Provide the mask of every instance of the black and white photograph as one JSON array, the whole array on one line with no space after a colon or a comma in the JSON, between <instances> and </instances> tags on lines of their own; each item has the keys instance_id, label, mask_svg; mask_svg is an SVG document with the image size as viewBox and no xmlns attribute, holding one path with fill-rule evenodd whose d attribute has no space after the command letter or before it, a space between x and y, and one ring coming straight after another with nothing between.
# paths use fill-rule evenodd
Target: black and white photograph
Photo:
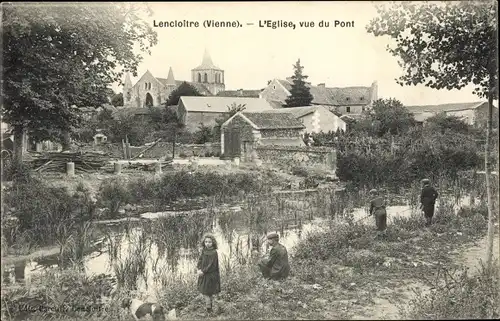
<instances>
[{"instance_id":1,"label":"black and white photograph","mask_svg":"<svg viewBox=\"0 0 500 321\"><path fill-rule=\"evenodd\" d=\"M500 319L500 298L498 2L491 0L469 1L279 1L95 2L1 2L0 94L1 98L1 320L11 321L258 320L401 320Z\"/></svg>"}]
</instances>

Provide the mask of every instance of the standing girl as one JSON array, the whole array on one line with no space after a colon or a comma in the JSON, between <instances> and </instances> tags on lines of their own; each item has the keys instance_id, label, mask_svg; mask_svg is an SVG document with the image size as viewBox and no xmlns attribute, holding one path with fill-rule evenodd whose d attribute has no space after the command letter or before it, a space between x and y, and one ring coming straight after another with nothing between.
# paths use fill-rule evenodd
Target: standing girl
<instances>
[{"instance_id":1,"label":"standing girl","mask_svg":"<svg viewBox=\"0 0 500 321\"><path fill-rule=\"evenodd\" d=\"M209 233L202 238L202 252L199 258L197 266L198 272L198 289L200 293L204 295L206 304L206 309L208 313L212 313L213 295L220 293L220 274L217 249L217 243L214 236Z\"/></svg>"},{"instance_id":2,"label":"standing girl","mask_svg":"<svg viewBox=\"0 0 500 321\"><path fill-rule=\"evenodd\" d=\"M373 189L369 192L372 196L372 199L370 203L370 211L369 209L370 216L374 214L376 221L377 233L377 237L384 236L386 235L387 220L386 203L384 198L378 195L378 190Z\"/></svg>"}]
</instances>

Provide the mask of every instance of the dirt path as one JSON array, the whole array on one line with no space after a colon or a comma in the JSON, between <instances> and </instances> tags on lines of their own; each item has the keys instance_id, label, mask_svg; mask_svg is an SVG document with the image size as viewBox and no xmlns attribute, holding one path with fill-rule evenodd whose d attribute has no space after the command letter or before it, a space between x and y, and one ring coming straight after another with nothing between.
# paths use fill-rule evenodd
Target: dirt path
<instances>
[{"instance_id":1,"label":"dirt path","mask_svg":"<svg viewBox=\"0 0 500 321\"><path fill-rule=\"evenodd\" d=\"M373 304L364 307L362 311L351 316L351 319L368 320L375 320L379 319L390 320L395 320L401 318L399 307L406 305L414 297L414 293L412 289L419 289L425 292L428 286L414 282L409 282L406 284L391 288L381 288L373 299ZM485 236L464 249L458 250L451 255L456 255L455 262L461 265L468 267L472 273L477 273L481 267L481 261L485 263L487 244L487 236ZM499 235L495 233L493 255L494 260L499 258Z\"/></svg>"}]
</instances>

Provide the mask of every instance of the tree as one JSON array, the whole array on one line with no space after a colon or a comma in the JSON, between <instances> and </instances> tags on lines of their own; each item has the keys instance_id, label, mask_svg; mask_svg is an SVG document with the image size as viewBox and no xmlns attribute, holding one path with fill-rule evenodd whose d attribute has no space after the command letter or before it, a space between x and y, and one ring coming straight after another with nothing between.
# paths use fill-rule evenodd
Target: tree
<instances>
[{"instance_id":1,"label":"tree","mask_svg":"<svg viewBox=\"0 0 500 321\"><path fill-rule=\"evenodd\" d=\"M473 131L473 127L464 122L460 117L456 116L449 116L444 113L440 113L427 119L427 124L431 129L437 129L443 133L446 131L449 131L466 134Z\"/></svg>"},{"instance_id":2,"label":"tree","mask_svg":"<svg viewBox=\"0 0 500 321\"><path fill-rule=\"evenodd\" d=\"M181 96L203 96L195 87L188 83L187 82L183 82L180 86L173 90L168 99L166 105L167 106L177 105Z\"/></svg>"},{"instance_id":3,"label":"tree","mask_svg":"<svg viewBox=\"0 0 500 321\"><path fill-rule=\"evenodd\" d=\"M121 93L114 95L111 100L111 104L116 107L122 106L124 105L123 94Z\"/></svg>"},{"instance_id":4,"label":"tree","mask_svg":"<svg viewBox=\"0 0 500 321\"><path fill-rule=\"evenodd\" d=\"M373 103L373 107L367 114L372 122L373 130L378 136L382 136L388 133L392 135L399 135L405 132L410 128L415 125L415 121L413 115L403 106L401 102L392 98L387 99L379 99Z\"/></svg>"},{"instance_id":5,"label":"tree","mask_svg":"<svg viewBox=\"0 0 500 321\"><path fill-rule=\"evenodd\" d=\"M304 67L300 65L300 60L299 58L295 65L293 66L295 70L292 78L293 82L291 85L290 96L286 99L285 103L286 103L285 107L290 107L309 106L313 100L313 96L310 92L310 88L306 84L305 80L309 77L302 74L303 69Z\"/></svg>"},{"instance_id":6,"label":"tree","mask_svg":"<svg viewBox=\"0 0 500 321\"><path fill-rule=\"evenodd\" d=\"M490 153L492 126L493 100L498 99L497 22L497 4L493 1L462 1L456 2L433 3L429 2L416 4L412 3L397 3L388 8L378 7L379 17L373 19L367 26L367 31L377 36L390 36L396 45L387 48L389 52L399 59L400 65L404 70L404 75L399 78L398 83L402 85L413 85L420 84L437 89L460 89L470 84L475 86L474 93L481 97L486 97L489 103L488 118L485 143L485 169L488 211L488 232L487 265L491 267L494 234L491 189L490 182L491 178Z\"/></svg>"},{"instance_id":7,"label":"tree","mask_svg":"<svg viewBox=\"0 0 500 321\"><path fill-rule=\"evenodd\" d=\"M124 68L137 75L137 66L141 59L141 54L133 51L135 44L143 53L156 44L157 37L150 24L140 18L142 8L133 3L125 4L44 5L9 3L2 6L4 89L2 115L13 128L15 139L15 159L18 163L22 161L22 136L25 131L38 142L45 139L62 140L82 122L80 110L75 106L98 106L108 102L109 87L114 82L121 82Z\"/></svg>"}]
</instances>

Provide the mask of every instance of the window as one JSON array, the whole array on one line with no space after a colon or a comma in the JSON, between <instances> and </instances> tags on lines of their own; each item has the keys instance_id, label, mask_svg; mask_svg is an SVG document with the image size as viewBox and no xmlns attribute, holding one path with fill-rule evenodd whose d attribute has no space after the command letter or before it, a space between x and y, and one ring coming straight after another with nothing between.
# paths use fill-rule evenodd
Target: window
<instances>
[{"instance_id":1,"label":"window","mask_svg":"<svg viewBox=\"0 0 500 321\"><path fill-rule=\"evenodd\" d=\"M276 85L273 85L273 90L276 90Z\"/></svg>"},{"instance_id":2,"label":"window","mask_svg":"<svg viewBox=\"0 0 500 321\"><path fill-rule=\"evenodd\" d=\"M349 101L351 99L348 97L346 97L346 101Z\"/></svg>"},{"instance_id":3,"label":"window","mask_svg":"<svg viewBox=\"0 0 500 321\"><path fill-rule=\"evenodd\" d=\"M201 75L202 74L198 73L198 82L201 83Z\"/></svg>"},{"instance_id":4,"label":"window","mask_svg":"<svg viewBox=\"0 0 500 321\"><path fill-rule=\"evenodd\" d=\"M208 81L208 77L207 73L204 73L204 82L207 83Z\"/></svg>"},{"instance_id":5,"label":"window","mask_svg":"<svg viewBox=\"0 0 500 321\"><path fill-rule=\"evenodd\" d=\"M346 107L346 112L348 113L352 112L350 110L350 107Z\"/></svg>"},{"instance_id":6,"label":"window","mask_svg":"<svg viewBox=\"0 0 500 321\"><path fill-rule=\"evenodd\" d=\"M364 97L360 97L360 101L363 101L364 99Z\"/></svg>"},{"instance_id":7,"label":"window","mask_svg":"<svg viewBox=\"0 0 500 321\"><path fill-rule=\"evenodd\" d=\"M146 82L145 84L145 88L147 91L148 87L148 84Z\"/></svg>"},{"instance_id":8,"label":"window","mask_svg":"<svg viewBox=\"0 0 500 321\"><path fill-rule=\"evenodd\" d=\"M362 112L366 111L365 110L365 106L362 106Z\"/></svg>"}]
</instances>

